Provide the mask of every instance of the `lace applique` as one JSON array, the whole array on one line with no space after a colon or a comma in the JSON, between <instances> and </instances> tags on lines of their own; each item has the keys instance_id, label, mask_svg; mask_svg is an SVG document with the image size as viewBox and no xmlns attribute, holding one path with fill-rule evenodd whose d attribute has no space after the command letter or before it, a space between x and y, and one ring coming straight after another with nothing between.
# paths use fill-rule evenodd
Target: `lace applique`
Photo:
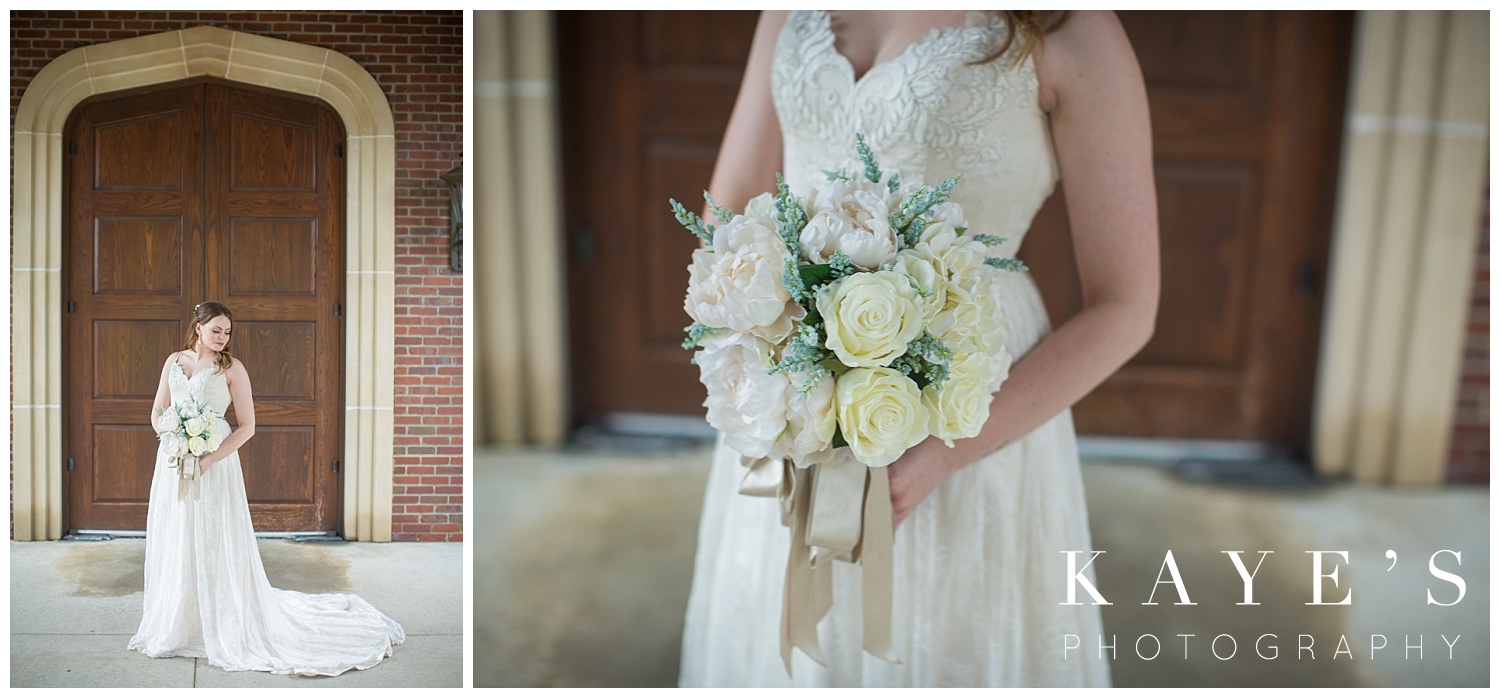
<instances>
[{"instance_id":1,"label":"lace applique","mask_svg":"<svg viewBox=\"0 0 1500 698\"><path fill-rule=\"evenodd\" d=\"M1018 242L1035 211L1051 191L1056 173L1046 118L1037 101L1038 81L1029 56L1012 69L1012 50L988 63L973 64L994 52L1004 40L1004 24L997 16L973 12L964 26L937 27L894 58L875 65L856 81L851 63L836 50L829 14L821 11L793 11L778 38L772 69L772 87L785 147L783 169L790 184L800 188L822 181L822 170L846 166L857 169L852 146L855 132L865 133L883 166L901 171L908 181L934 182L957 173L965 174L954 197L989 230Z\"/></svg>"}]
</instances>

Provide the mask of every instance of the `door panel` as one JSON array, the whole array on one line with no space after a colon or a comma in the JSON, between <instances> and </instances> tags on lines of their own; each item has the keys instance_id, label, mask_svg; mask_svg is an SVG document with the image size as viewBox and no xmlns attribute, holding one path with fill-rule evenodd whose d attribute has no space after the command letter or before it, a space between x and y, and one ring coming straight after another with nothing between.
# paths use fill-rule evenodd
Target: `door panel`
<instances>
[{"instance_id":1,"label":"door panel","mask_svg":"<svg viewBox=\"0 0 1500 698\"><path fill-rule=\"evenodd\" d=\"M1352 21L1350 12L1120 12L1143 68L1151 107L1162 244L1162 299L1155 337L1135 359L1074 409L1082 433L1158 437L1262 440L1297 449L1307 446L1322 297L1321 281L1327 262ZM689 319L681 309L689 254L698 242L680 229L664 205L669 196L697 209L735 98L756 19L755 13L707 12L562 13L559 19L562 96L575 401L582 420L612 412L702 413L703 390L680 342ZM1062 188L1040 211L1020 255L1031 267L1056 326L1082 307Z\"/></svg>"},{"instance_id":2,"label":"door panel","mask_svg":"<svg viewBox=\"0 0 1500 698\"><path fill-rule=\"evenodd\" d=\"M1155 334L1146 347L1118 373L1074 407L1080 433L1153 437L1258 440L1304 452L1309 443L1312 399L1323 295L1321 280L1327 268L1352 24L1350 12L1122 12L1118 14L1139 56L1150 99L1161 239L1162 292ZM1036 219L1020 255L1033 269L1055 326L1083 306L1065 213L1066 191L1060 189Z\"/></svg>"},{"instance_id":3,"label":"door panel","mask_svg":"<svg viewBox=\"0 0 1500 698\"><path fill-rule=\"evenodd\" d=\"M327 108L301 97L201 79L100 98L76 108L67 128L68 168L67 300L72 309L65 318L69 366L66 378L68 455L74 466L67 476L68 529L143 530L157 441L147 421L165 357L182 346L192 305L207 299L223 301L235 313L232 352L247 366L255 396L257 435L240 450L254 522L258 530L334 531L338 528L339 486L332 464L342 450L342 330L333 308L342 296L343 164L336 151L343 131Z\"/></svg>"}]
</instances>

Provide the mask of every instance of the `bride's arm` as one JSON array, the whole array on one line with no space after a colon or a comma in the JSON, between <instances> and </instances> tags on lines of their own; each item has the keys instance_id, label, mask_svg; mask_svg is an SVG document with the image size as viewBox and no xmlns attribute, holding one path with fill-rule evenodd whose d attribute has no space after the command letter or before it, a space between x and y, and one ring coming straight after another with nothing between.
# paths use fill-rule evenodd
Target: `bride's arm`
<instances>
[{"instance_id":1,"label":"bride's arm","mask_svg":"<svg viewBox=\"0 0 1500 698\"><path fill-rule=\"evenodd\" d=\"M759 19L741 86L721 146L709 186L709 192L719 204L732 210L742 212L747 202L758 194L775 190L774 174L782 167L782 148L780 128L771 93L770 71L776 39L786 19L786 11L764 11Z\"/></svg>"},{"instance_id":2,"label":"bride's arm","mask_svg":"<svg viewBox=\"0 0 1500 698\"><path fill-rule=\"evenodd\" d=\"M200 472L205 472L209 466L237 450L255 434L255 417L251 385L244 364L237 359L233 359L226 376L234 409L236 414L238 425L214 452L207 454L199 459Z\"/></svg>"},{"instance_id":3,"label":"bride's arm","mask_svg":"<svg viewBox=\"0 0 1500 698\"><path fill-rule=\"evenodd\" d=\"M890 467L893 506L898 523L952 472L1025 435L1089 393L1142 348L1153 333L1159 292L1158 232L1149 117L1144 84L1137 61L1118 19L1110 12L1077 12L1055 32L1046 36L1036 57L1043 106L1048 112L1063 185L1084 300L1083 310L1060 326L1016 364L992 404L989 419L978 437L956 441L952 450L931 437Z\"/></svg>"},{"instance_id":4,"label":"bride's arm","mask_svg":"<svg viewBox=\"0 0 1500 698\"><path fill-rule=\"evenodd\" d=\"M161 428L157 421L165 409L171 404L169 384L169 374L172 364L176 361L177 353L172 353L164 364L159 382L158 390L155 396L150 420L153 430L159 433Z\"/></svg>"}]
</instances>

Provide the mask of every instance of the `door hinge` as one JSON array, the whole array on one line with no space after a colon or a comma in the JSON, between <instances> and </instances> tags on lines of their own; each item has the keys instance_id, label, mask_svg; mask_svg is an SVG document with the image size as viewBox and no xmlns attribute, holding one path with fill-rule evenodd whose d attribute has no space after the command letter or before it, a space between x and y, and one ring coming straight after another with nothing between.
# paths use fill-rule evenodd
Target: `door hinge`
<instances>
[{"instance_id":1,"label":"door hinge","mask_svg":"<svg viewBox=\"0 0 1500 698\"><path fill-rule=\"evenodd\" d=\"M343 144L335 144L335 153L337 157L342 158L344 157L344 148Z\"/></svg>"},{"instance_id":2,"label":"door hinge","mask_svg":"<svg viewBox=\"0 0 1500 698\"><path fill-rule=\"evenodd\" d=\"M335 303L334 308L334 313L336 317L343 317L342 312L342 303Z\"/></svg>"},{"instance_id":3,"label":"door hinge","mask_svg":"<svg viewBox=\"0 0 1500 698\"><path fill-rule=\"evenodd\" d=\"M333 459L333 472L336 473L340 472L341 461L338 459Z\"/></svg>"},{"instance_id":4,"label":"door hinge","mask_svg":"<svg viewBox=\"0 0 1500 698\"><path fill-rule=\"evenodd\" d=\"M68 155L76 155L78 148L76 141L70 139L68 149Z\"/></svg>"},{"instance_id":5,"label":"door hinge","mask_svg":"<svg viewBox=\"0 0 1500 698\"><path fill-rule=\"evenodd\" d=\"M67 312L72 313L76 311L76 306L74 301L70 300L67 307Z\"/></svg>"},{"instance_id":6,"label":"door hinge","mask_svg":"<svg viewBox=\"0 0 1500 698\"><path fill-rule=\"evenodd\" d=\"M66 466L68 471L74 471L74 459L70 457L67 459Z\"/></svg>"}]
</instances>

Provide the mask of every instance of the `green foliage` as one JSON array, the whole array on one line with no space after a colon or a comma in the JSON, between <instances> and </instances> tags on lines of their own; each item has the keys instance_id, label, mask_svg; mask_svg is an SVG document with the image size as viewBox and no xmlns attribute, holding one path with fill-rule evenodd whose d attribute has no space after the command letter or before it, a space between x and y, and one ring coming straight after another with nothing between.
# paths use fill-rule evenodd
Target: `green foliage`
<instances>
[{"instance_id":1,"label":"green foliage","mask_svg":"<svg viewBox=\"0 0 1500 698\"><path fill-rule=\"evenodd\" d=\"M708 337L717 333L721 332L724 328L717 328L696 322L684 328L687 335L687 339L681 343L684 349L692 349L700 346L702 341Z\"/></svg>"},{"instance_id":2,"label":"green foliage","mask_svg":"<svg viewBox=\"0 0 1500 698\"><path fill-rule=\"evenodd\" d=\"M925 332L922 336L908 345L907 352L892 362L891 368L901 372L916 383L919 389L932 385L939 389L950 376L950 368L953 356L951 351L941 340Z\"/></svg>"},{"instance_id":3,"label":"green foliage","mask_svg":"<svg viewBox=\"0 0 1500 698\"><path fill-rule=\"evenodd\" d=\"M906 196L896 210L890 214L889 222L893 230L897 232L899 239L907 249L916 245L922 229L921 221L933 207L946 202L951 197L953 188L962 175L946 179L937 187L922 186Z\"/></svg>"},{"instance_id":4,"label":"green foliage","mask_svg":"<svg viewBox=\"0 0 1500 698\"><path fill-rule=\"evenodd\" d=\"M722 224L730 222L733 218L735 214L728 208L718 205L707 190L704 190L703 194L705 201L716 219Z\"/></svg>"},{"instance_id":5,"label":"green foliage","mask_svg":"<svg viewBox=\"0 0 1500 698\"><path fill-rule=\"evenodd\" d=\"M986 234L976 234L968 236L971 238L989 246L996 246L1004 244L1006 242L1007 238Z\"/></svg>"},{"instance_id":6,"label":"green foliage","mask_svg":"<svg viewBox=\"0 0 1500 698\"><path fill-rule=\"evenodd\" d=\"M881 181L883 173L875 159L872 150L868 145L863 133L856 133L856 151L860 160L864 167L864 175L870 182L877 183Z\"/></svg>"},{"instance_id":7,"label":"green foliage","mask_svg":"<svg viewBox=\"0 0 1500 698\"><path fill-rule=\"evenodd\" d=\"M697 237L708 242L712 242L712 235L715 227L706 223L698 214L689 211L674 199L668 199L677 221Z\"/></svg>"},{"instance_id":8,"label":"green foliage","mask_svg":"<svg viewBox=\"0 0 1500 698\"><path fill-rule=\"evenodd\" d=\"M984 263L996 268L1004 271L1023 272L1030 270L1024 263L1017 259L1013 258L999 258L989 257L984 260Z\"/></svg>"}]
</instances>

